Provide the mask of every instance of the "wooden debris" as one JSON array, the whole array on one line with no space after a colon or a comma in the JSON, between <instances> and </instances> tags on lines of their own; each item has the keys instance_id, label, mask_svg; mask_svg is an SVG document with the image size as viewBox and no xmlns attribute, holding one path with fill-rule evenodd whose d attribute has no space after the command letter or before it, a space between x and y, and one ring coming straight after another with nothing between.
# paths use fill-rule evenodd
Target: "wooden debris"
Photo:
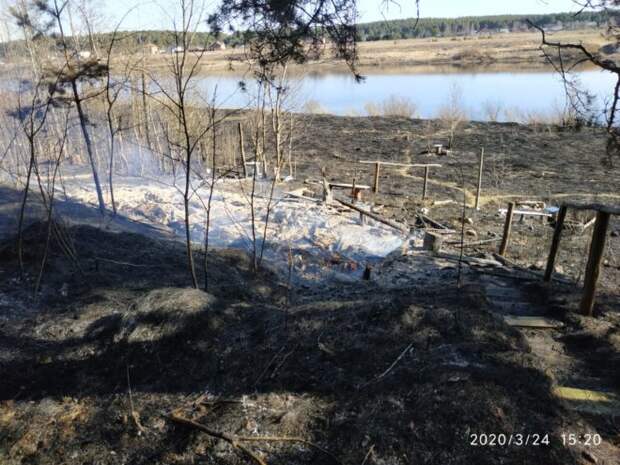
<instances>
[{"instance_id":1,"label":"wooden debris","mask_svg":"<svg viewBox=\"0 0 620 465\"><path fill-rule=\"evenodd\" d=\"M499 237L494 237L496 238L485 239L472 242L466 242L461 245L465 248L477 246L486 244L500 241L503 238ZM451 245L460 247L462 242L458 241L451 241L446 243L447 245Z\"/></svg>"},{"instance_id":2,"label":"wooden debris","mask_svg":"<svg viewBox=\"0 0 620 465\"><path fill-rule=\"evenodd\" d=\"M331 189L332 188L352 189L365 190L369 190L371 186L352 183L352 184L347 183L343 183L333 182L329 181L328 183Z\"/></svg>"},{"instance_id":3,"label":"wooden debris","mask_svg":"<svg viewBox=\"0 0 620 465\"><path fill-rule=\"evenodd\" d=\"M387 166L410 167L442 167L442 164L429 164L419 163L415 164L409 163L404 163L392 162L373 160L361 160L357 163L366 164L378 164Z\"/></svg>"},{"instance_id":4,"label":"wooden debris","mask_svg":"<svg viewBox=\"0 0 620 465\"><path fill-rule=\"evenodd\" d=\"M596 289L605 246L607 231L610 220L610 213L606 211L597 211L596 222L593 233L584 281L584 291L580 305L580 309L583 314L591 316L593 311Z\"/></svg>"},{"instance_id":5,"label":"wooden debris","mask_svg":"<svg viewBox=\"0 0 620 465\"><path fill-rule=\"evenodd\" d=\"M376 213L366 210L341 199L335 198L336 201L349 208L356 211L377 221L387 225L405 234L409 234L409 227L407 226L382 217Z\"/></svg>"},{"instance_id":6,"label":"wooden debris","mask_svg":"<svg viewBox=\"0 0 620 465\"><path fill-rule=\"evenodd\" d=\"M432 226L437 229L444 230L450 230L450 228L446 227L446 226L419 212L417 212L416 215L422 222L426 224L430 224Z\"/></svg>"},{"instance_id":7,"label":"wooden debris","mask_svg":"<svg viewBox=\"0 0 620 465\"><path fill-rule=\"evenodd\" d=\"M302 188L291 191L285 192L285 195L288 196L299 199L301 199L316 203L320 203L320 200L315 198L309 197L305 195L306 190Z\"/></svg>"},{"instance_id":8,"label":"wooden debris","mask_svg":"<svg viewBox=\"0 0 620 465\"><path fill-rule=\"evenodd\" d=\"M555 216L553 214L535 210L513 210L513 215L520 216L528 216L547 217L551 217ZM507 214L509 209L505 209L503 208L498 210L502 214Z\"/></svg>"},{"instance_id":9,"label":"wooden debris","mask_svg":"<svg viewBox=\"0 0 620 465\"><path fill-rule=\"evenodd\" d=\"M465 256L461 257L458 255L450 254L443 252L439 252L437 256L444 259L458 262L461 261L471 266L491 267L504 268L501 262L492 259L488 259Z\"/></svg>"},{"instance_id":10,"label":"wooden debris","mask_svg":"<svg viewBox=\"0 0 620 465\"><path fill-rule=\"evenodd\" d=\"M565 325L563 323L558 321L543 317L535 316L518 316L508 315L503 317L505 321L509 326L518 327L532 328L539 329L556 329L561 328Z\"/></svg>"},{"instance_id":11,"label":"wooden debris","mask_svg":"<svg viewBox=\"0 0 620 465\"><path fill-rule=\"evenodd\" d=\"M592 218L592 219L581 225L581 228L582 232L589 228L590 226L594 225L596 221L596 217Z\"/></svg>"},{"instance_id":12,"label":"wooden debris","mask_svg":"<svg viewBox=\"0 0 620 465\"><path fill-rule=\"evenodd\" d=\"M544 278L544 282L549 282L553 273L554 269L556 256L559 248L559 244L567 211L567 207L563 205L560 209L557 216L555 228L550 251L546 267Z\"/></svg>"},{"instance_id":13,"label":"wooden debris","mask_svg":"<svg viewBox=\"0 0 620 465\"><path fill-rule=\"evenodd\" d=\"M423 249L428 250L434 252L439 252L443 243L443 236L436 233L426 231L424 236L423 243Z\"/></svg>"},{"instance_id":14,"label":"wooden debris","mask_svg":"<svg viewBox=\"0 0 620 465\"><path fill-rule=\"evenodd\" d=\"M509 242L511 231L513 217L514 203L510 202L508 208L506 215L506 219L503 232L502 241L499 250L499 255L501 256L505 255L506 250Z\"/></svg>"},{"instance_id":15,"label":"wooden debris","mask_svg":"<svg viewBox=\"0 0 620 465\"><path fill-rule=\"evenodd\" d=\"M565 203L564 205L572 209L579 210L590 210L605 213L616 215L620 215L620 206L615 206L599 204L594 203L590 204L574 203Z\"/></svg>"}]
</instances>

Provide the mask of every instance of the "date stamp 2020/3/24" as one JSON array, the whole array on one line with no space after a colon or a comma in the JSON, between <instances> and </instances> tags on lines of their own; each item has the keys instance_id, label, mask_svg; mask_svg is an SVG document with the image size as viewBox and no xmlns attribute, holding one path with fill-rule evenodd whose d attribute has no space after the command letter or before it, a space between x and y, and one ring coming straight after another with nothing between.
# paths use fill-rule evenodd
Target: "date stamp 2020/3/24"
<instances>
[{"instance_id":1,"label":"date stamp 2020/3/24","mask_svg":"<svg viewBox=\"0 0 620 465\"><path fill-rule=\"evenodd\" d=\"M585 433L581 434L575 433L562 433L557 436L548 434L532 433L472 433L468 435L470 445L474 447L505 447L509 446L522 447L543 447L551 445L552 441L558 441L564 446L575 446L580 445L588 447L595 447L600 445L602 441L600 434L596 433Z\"/></svg>"}]
</instances>

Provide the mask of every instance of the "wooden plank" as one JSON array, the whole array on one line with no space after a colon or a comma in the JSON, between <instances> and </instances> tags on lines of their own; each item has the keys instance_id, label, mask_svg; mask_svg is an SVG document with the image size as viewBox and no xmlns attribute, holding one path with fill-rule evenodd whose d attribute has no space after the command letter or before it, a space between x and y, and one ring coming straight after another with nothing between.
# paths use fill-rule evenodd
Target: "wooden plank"
<instances>
[{"instance_id":1,"label":"wooden plank","mask_svg":"<svg viewBox=\"0 0 620 465\"><path fill-rule=\"evenodd\" d=\"M386 218L384 218L377 214L368 210L363 209L346 201L336 198L335 199L336 201L349 208L356 211L377 221L387 225L405 234L409 234L410 230L408 226L395 222Z\"/></svg>"},{"instance_id":2,"label":"wooden plank","mask_svg":"<svg viewBox=\"0 0 620 465\"><path fill-rule=\"evenodd\" d=\"M416 164L406 163L390 162L375 160L361 160L357 163L366 164L373 164L373 165L378 163L382 165L388 166L411 167L442 167L442 164Z\"/></svg>"},{"instance_id":3,"label":"wooden plank","mask_svg":"<svg viewBox=\"0 0 620 465\"><path fill-rule=\"evenodd\" d=\"M316 203L320 203L322 202L318 199L314 198L303 195L304 188L300 189L298 189L293 191L285 192L284 194L286 195L294 198L301 199L309 201Z\"/></svg>"},{"instance_id":4,"label":"wooden plank","mask_svg":"<svg viewBox=\"0 0 620 465\"><path fill-rule=\"evenodd\" d=\"M464 247L470 247L482 245L486 244L500 241L502 238L498 237L494 237L496 238L485 239L472 242L464 242L462 245ZM449 241L451 242L446 242L446 245L457 246L461 246L461 242L459 241Z\"/></svg>"},{"instance_id":5,"label":"wooden plank","mask_svg":"<svg viewBox=\"0 0 620 465\"><path fill-rule=\"evenodd\" d=\"M505 321L509 326L516 327L520 327L542 329L556 329L561 328L565 325L563 323L558 321L543 317L535 316L521 316L507 315L503 317Z\"/></svg>"},{"instance_id":6,"label":"wooden plank","mask_svg":"<svg viewBox=\"0 0 620 465\"><path fill-rule=\"evenodd\" d=\"M505 255L506 250L509 242L511 231L513 217L514 203L510 202L508 207L504 229L502 238L502 242L499 249L499 255L501 256Z\"/></svg>"},{"instance_id":7,"label":"wooden plank","mask_svg":"<svg viewBox=\"0 0 620 465\"><path fill-rule=\"evenodd\" d=\"M618 400L616 396L612 393L607 392L590 390L564 386L555 386L553 390L554 395L563 399L573 401L607 402L617 402Z\"/></svg>"},{"instance_id":8,"label":"wooden plank","mask_svg":"<svg viewBox=\"0 0 620 465\"><path fill-rule=\"evenodd\" d=\"M599 391L563 386L555 386L552 391L555 396L565 401L569 408L581 412L586 412L600 415L601 414L616 416L620 415L620 398L616 395L610 392Z\"/></svg>"},{"instance_id":9,"label":"wooden plank","mask_svg":"<svg viewBox=\"0 0 620 465\"><path fill-rule=\"evenodd\" d=\"M371 186L366 185L343 183L333 182L329 182L329 186L332 188L342 188L351 189L355 188L361 190L367 190L371 188Z\"/></svg>"},{"instance_id":10,"label":"wooden plank","mask_svg":"<svg viewBox=\"0 0 620 465\"><path fill-rule=\"evenodd\" d=\"M518 216L536 216L549 217L553 217L553 214L549 213L531 210L513 210L513 215ZM509 211L506 209L499 209L498 211L501 213L506 213Z\"/></svg>"},{"instance_id":11,"label":"wooden plank","mask_svg":"<svg viewBox=\"0 0 620 465\"><path fill-rule=\"evenodd\" d=\"M598 210L596 218L584 280L584 289L582 299L580 305L580 310L582 314L591 316L593 312L597 283L598 279L605 246L607 231L610 219L610 213Z\"/></svg>"},{"instance_id":12,"label":"wooden plank","mask_svg":"<svg viewBox=\"0 0 620 465\"><path fill-rule=\"evenodd\" d=\"M423 214L419 212L415 214L425 223L427 223L434 227L434 228L442 230L447 230L451 229L442 224Z\"/></svg>"},{"instance_id":13,"label":"wooden plank","mask_svg":"<svg viewBox=\"0 0 620 465\"><path fill-rule=\"evenodd\" d=\"M590 210L610 214L616 215L620 215L620 206L615 206L593 203L586 204L584 203L565 203L563 204L572 209L581 210Z\"/></svg>"},{"instance_id":14,"label":"wooden plank","mask_svg":"<svg viewBox=\"0 0 620 465\"><path fill-rule=\"evenodd\" d=\"M566 217L567 208L564 204L563 206L561 206L557 216L555 228L551 246L547 263L544 278L543 278L545 282L549 282L553 273L554 269L556 256L559 249L559 245L563 228L564 221Z\"/></svg>"}]
</instances>

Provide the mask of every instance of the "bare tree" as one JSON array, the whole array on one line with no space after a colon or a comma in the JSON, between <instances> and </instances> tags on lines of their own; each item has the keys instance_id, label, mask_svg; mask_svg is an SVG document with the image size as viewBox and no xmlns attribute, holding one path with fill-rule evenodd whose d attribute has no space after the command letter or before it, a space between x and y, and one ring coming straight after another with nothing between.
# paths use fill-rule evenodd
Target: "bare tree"
<instances>
[{"instance_id":1,"label":"bare tree","mask_svg":"<svg viewBox=\"0 0 620 465\"><path fill-rule=\"evenodd\" d=\"M175 26L174 38L175 42L175 51L170 61L170 71L173 82L173 91L168 90L166 86L150 73L150 77L162 97L151 94L163 108L167 109L177 124L180 132L180 140L174 144L182 154L182 161L185 171L183 196L188 264L192 285L197 289L198 283L192 250L191 237L190 200L193 193L192 186L192 162L202 140L209 130L211 125L200 125L200 118L195 118L190 101L191 86L199 70L202 58L206 49L206 43L199 47L196 52L191 51L196 34L196 29L203 19L204 5L198 4L192 0L180 0L181 18L180 28Z\"/></svg>"},{"instance_id":2,"label":"bare tree","mask_svg":"<svg viewBox=\"0 0 620 465\"><path fill-rule=\"evenodd\" d=\"M78 117L80 127L91 168L99 206L100 214L105 215L105 203L97 169L95 151L89 128L89 121L83 103L88 99L97 95L81 95L79 83L98 78L106 74L106 66L102 64L96 59L80 60L78 51L70 49L64 29L63 13L68 4L67 0L61 3L55 0L51 6L42 1L36 4L53 18L58 30L58 40L64 59L63 69L55 71L59 77L59 87L68 86L71 93L70 99L75 107ZM62 93L62 88L56 90Z\"/></svg>"},{"instance_id":3,"label":"bare tree","mask_svg":"<svg viewBox=\"0 0 620 465\"><path fill-rule=\"evenodd\" d=\"M545 30L532 22L528 20L529 25L539 31L541 35L541 51L546 59L560 75L564 84L568 107L567 112L577 114L577 123L582 124L596 124L602 116L608 136L606 150L608 163L612 162L614 156L620 155L620 130L618 126L618 105L620 101L620 64L611 56L620 49L620 24L614 21L608 24L606 35L610 42L607 46L597 50L592 50L582 43L556 41L549 38ZM573 72L583 63L589 63L600 69L615 74L615 84L602 110L595 107L594 96L582 88ZM620 4L620 0L573 0L581 9L576 15L587 9L616 11Z\"/></svg>"},{"instance_id":4,"label":"bare tree","mask_svg":"<svg viewBox=\"0 0 620 465\"><path fill-rule=\"evenodd\" d=\"M115 166L116 138L119 133L122 129L122 117L116 114L116 104L129 79L131 67L129 60L125 62L125 68L120 79L115 79L112 74L111 69L111 62L115 45L121 39L119 36L119 29L129 10L118 23L113 32L109 43L106 49L106 60L104 90L104 95L109 143L108 185L110 194L110 201L114 216L117 213L114 192L113 181Z\"/></svg>"},{"instance_id":5,"label":"bare tree","mask_svg":"<svg viewBox=\"0 0 620 465\"><path fill-rule=\"evenodd\" d=\"M20 120L22 129L28 144L28 164L23 194L19 213L17 242L18 258L19 265L22 272L24 268L23 257L23 230L26 208L32 175L37 163L37 145L36 140L45 125L49 111L52 105L53 95L47 92L47 87L43 78L40 75L32 85L31 97L25 107L22 101L20 92L19 104L15 116Z\"/></svg>"}]
</instances>

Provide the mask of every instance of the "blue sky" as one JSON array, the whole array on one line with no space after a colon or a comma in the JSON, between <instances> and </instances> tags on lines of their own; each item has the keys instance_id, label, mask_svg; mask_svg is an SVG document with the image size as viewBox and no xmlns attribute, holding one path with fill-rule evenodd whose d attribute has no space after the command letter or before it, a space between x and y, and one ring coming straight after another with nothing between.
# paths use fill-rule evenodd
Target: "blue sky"
<instances>
[{"instance_id":1,"label":"blue sky","mask_svg":"<svg viewBox=\"0 0 620 465\"><path fill-rule=\"evenodd\" d=\"M512 14L530 14L574 11L578 9L573 0L421 0L420 11L421 17L449 17L479 15ZM170 27L171 21L169 14L174 11L174 5L179 3L172 0L105 0L98 4L98 9L111 25L118 21L129 8L136 7L124 22L124 29L154 29ZM396 3L390 4L388 8L382 7L382 0L358 0L358 6L361 16L360 21L364 22L380 20L384 18L390 19L414 17L416 13L414 0L398 0L400 6ZM212 0L208 3L212 6L216 4L216 0Z\"/></svg>"}]
</instances>

